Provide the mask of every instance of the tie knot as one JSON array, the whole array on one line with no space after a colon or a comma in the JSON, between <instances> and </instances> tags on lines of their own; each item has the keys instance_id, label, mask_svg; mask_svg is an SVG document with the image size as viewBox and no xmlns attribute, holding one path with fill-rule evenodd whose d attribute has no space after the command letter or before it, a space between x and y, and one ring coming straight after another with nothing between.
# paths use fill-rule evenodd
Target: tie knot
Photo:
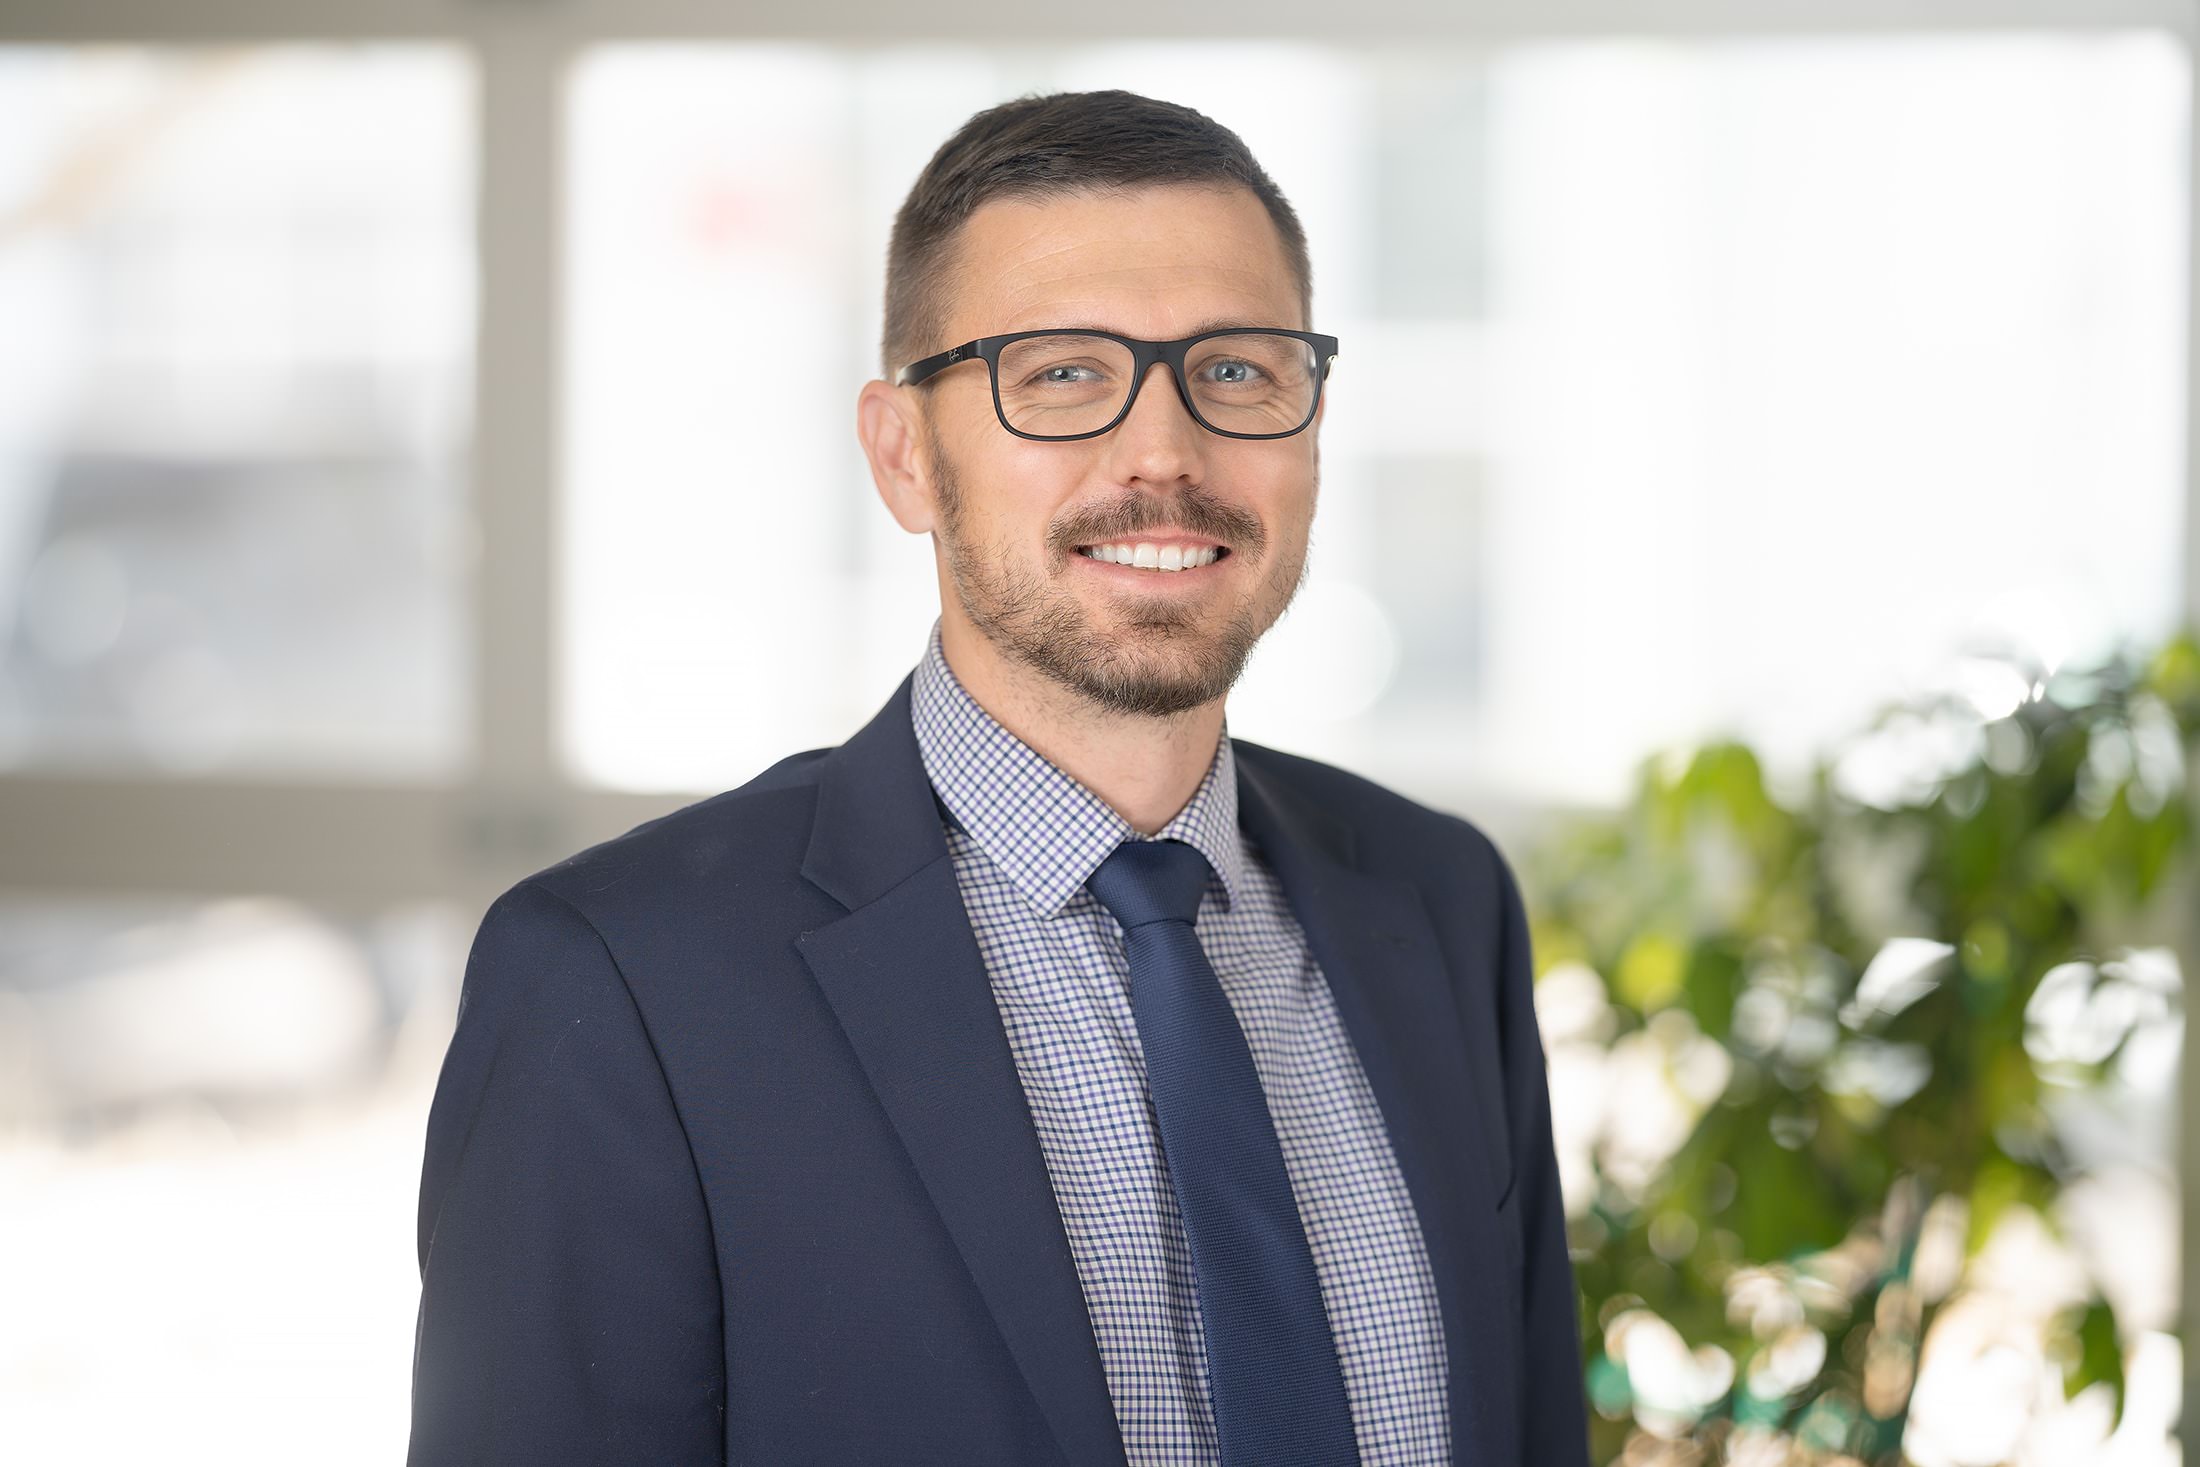
<instances>
[{"instance_id":1,"label":"tie knot","mask_svg":"<svg viewBox=\"0 0 2200 1467\"><path fill-rule=\"evenodd\" d=\"M1160 920L1194 920L1204 894L1211 865L1197 848L1178 839L1146 840L1134 837L1119 843L1087 880L1088 888L1126 930Z\"/></svg>"}]
</instances>

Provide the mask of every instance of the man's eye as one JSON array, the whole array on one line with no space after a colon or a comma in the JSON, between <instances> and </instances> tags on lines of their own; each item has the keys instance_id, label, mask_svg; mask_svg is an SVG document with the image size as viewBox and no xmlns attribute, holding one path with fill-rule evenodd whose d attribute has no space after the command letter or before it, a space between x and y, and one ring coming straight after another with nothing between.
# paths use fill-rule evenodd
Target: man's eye
<instances>
[{"instance_id":1,"label":"man's eye","mask_svg":"<svg viewBox=\"0 0 2200 1467\"><path fill-rule=\"evenodd\" d=\"M1095 375L1090 368L1072 364L1064 364L1043 369L1039 375L1040 380L1056 384L1065 384L1083 380L1078 374L1084 374L1084 378L1089 378Z\"/></svg>"},{"instance_id":2,"label":"man's eye","mask_svg":"<svg viewBox=\"0 0 2200 1467\"><path fill-rule=\"evenodd\" d=\"M1221 372L1221 376L1212 379L1224 385L1243 385L1257 380L1261 374L1259 368L1248 362L1240 360L1225 360L1209 364L1209 373Z\"/></svg>"}]
</instances>

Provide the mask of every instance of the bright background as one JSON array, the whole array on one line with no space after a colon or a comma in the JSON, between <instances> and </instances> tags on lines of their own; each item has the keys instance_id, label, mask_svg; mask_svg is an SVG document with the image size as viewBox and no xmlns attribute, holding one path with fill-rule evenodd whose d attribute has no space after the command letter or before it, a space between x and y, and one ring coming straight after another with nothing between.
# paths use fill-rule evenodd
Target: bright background
<instances>
[{"instance_id":1,"label":"bright background","mask_svg":"<svg viewBox=\"0 0 2200 1467\"><path fill-rule=\"evenodd\" d=\"M1537 24L1505 5L1283 6L1270 40L1200 38L1167 6L1110 10L1129 42L941 16L930 34L854 0L736 9L393 5L368 36L354 6L75 2L63 18L0 13L0 1459L392 1462L406 1437L420 1135L469 937L486 899L522 873L859 726L915 661L936 603L930 555L878 506L851 431L856 388L876 371L880 276L890 215L931 150L974 109L1032 89L1122 86L1194 105L1240 132L1303 215L1315 263L1315 326L1343 339L1327 417L1312 579L1231 700L1232 732L1348 765L1523 843L1557 814L1614 807L1645 753L1725 734L1750 740L1782 781L1889 698L1992 678L1984 657L2013 648L2059 663L2162 637L2193 608L2191 12L2183 4L1799 4L1777 32L1737 33L1731 6L1574 5ZM2175 1412L2174 1062L2140 1076L2162 1131L2127 1216L2154 1318L2133 1370Z\"/></svg>"}]
</instances>

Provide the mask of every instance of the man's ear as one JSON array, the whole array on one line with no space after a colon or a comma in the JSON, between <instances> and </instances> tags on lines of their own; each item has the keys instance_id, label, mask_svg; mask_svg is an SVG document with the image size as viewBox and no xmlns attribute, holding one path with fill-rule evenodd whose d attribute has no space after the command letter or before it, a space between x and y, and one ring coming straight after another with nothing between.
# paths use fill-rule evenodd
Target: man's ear
<instances>
[{"instance_id":1,"label":"man's ear","mask_svg":"<svg viewBox=\"0 0 2200 1467\"><path fill-rule=\"evenodd\" d=\"M899 525L912 535L932 531L935 519L933 489L923 449L926 428L912 388L899 388L875 378L861 388L857 406L857 431L880 497Z\"/></svg>"}]
</instances>

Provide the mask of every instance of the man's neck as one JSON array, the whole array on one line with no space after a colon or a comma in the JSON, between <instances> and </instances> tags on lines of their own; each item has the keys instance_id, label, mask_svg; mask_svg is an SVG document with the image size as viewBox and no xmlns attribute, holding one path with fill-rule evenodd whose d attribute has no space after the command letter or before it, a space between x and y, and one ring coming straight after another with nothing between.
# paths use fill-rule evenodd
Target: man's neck
<instances>
[{"instance_id":1,"label":"man's neck","mask_svg":"<svg viewBox=\"0 0 2200 1467\"><path fill-rule=\"evenodd\" d=\"M943 613L941 624L942 652L957 679L978 705L1019 739L1095 793L1142 835L1154 835L1190 801L1211 765L1223 726L1224 700L1220 698L1170 718L1107 713L1025 665L1006 657L965 618Z\"/></svg>"}]
</instances>

